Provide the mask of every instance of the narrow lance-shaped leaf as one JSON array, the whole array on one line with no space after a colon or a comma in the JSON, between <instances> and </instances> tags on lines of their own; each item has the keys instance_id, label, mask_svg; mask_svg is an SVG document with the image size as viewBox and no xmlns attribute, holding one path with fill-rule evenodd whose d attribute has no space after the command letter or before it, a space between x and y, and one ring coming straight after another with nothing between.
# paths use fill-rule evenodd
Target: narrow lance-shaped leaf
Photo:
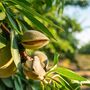
<instances>
[{"instance_id":1,"label":"narrow lance-shaped leaf","mask_svg":"<svg viewBox=\"0 0 90 90\"><path fill-rule=\"evenodd\" d=\"M54 58L54 64L57 64L59 59L58 60L59 54L57 53L55 53Z\"/></svg>"},{"instance_id":2,"label":"narrow lance-shaped leaf","mask_svg":"<svg viewBox=\"0 0 90 90\"><path fill-rule=\"evenodd\" d=\"M15 90L23 90L22 83L21 84L21 79L17 76L18 77L14 77L14 80Z\"/></svg>"},{"instance_id":3,"label":"narrow lance-shaped leaf","mask_svg":"<svg viewBox=\"0 0 90 90\"><path fill-rule=\"evenodd\" d=\"M6 16L4 8L1 2L0 3L0 21L5 19Z\"/></svg>"},{"instance_id":4,"label":"narrow lance-shaped leaf","mask_svg":"<svg viewBox=\"0 0 90 90\"><path fill-rule=\"evenodd\" d=\"M21 63L20 56L17 44L15 35L14 31L11 31L11 50L12 56L14 60L16 66L18 69Z\"/></svg>"},{"instance_id":5,"label":"narrow lance-shaped leaf","mask_svg":"<svg viewBox=\"0 0 90 90\"><path fill-rule=\"evenodd\" d=\"M64 8L65 0L62 0L62 11L64 10ZM63 13L63 12L62 12L62 13Z\"/></svg>"},{"instance_id":6,"label":"narrow lance-shaped leaf","mask_svg":"<svg viewBox=\"0 0 90 90\"><path fill-rule=\"evenodd\" d=\"M61 0L61 1L57 9L58 9L57 11L58 15L59 13L62 14L63 13L65 0Z\"/></svg>"},{"instance_id":7,"label":"narrow lance-shaped leaf","mask_svg":"<svg viewBox=\"0 0 90 90\"><path fill-rule=\"evenodd\" d=\"M17 27L17 26L14 20L7 9L6 8L6 13L10 23L12 27L17 33L21 34Z\"/></svg>"},{"instance_id":8,"label":"narrow lance-shaped leaf","mask_svg":"<svg viewBox=\"0 0 90 90\"><path fill-rule=\"evenodd\" d=\"M50 0L45 0L46 4L46 9L48 9L52 6L52 2L54 1Z\"/></svg>"},{"instance_id":9,"label":"narrow lance-shaped leaf","mask_svg":"<svg viewBox=\"0 0 90 90\"><path fill-rule=\"evenodd\" d=\"M58 68L54 69L55 72L61 75L73 80L86 81L88 79L85 78L80 76L74 72L70 70L63 67L56 67Z\"/></svg>"},{"instance_id":10,"label":"narrow lance-shaped leaf","mask_svg":"<svg viewBox=\"0 0 90 90\"><path fill-rule=\"evenodd\" d=\"M63 86L68 90L69 88L69 90L73 90L73 88L63 77L59 76L60 81Z\"/></svg>"}]
</instances>

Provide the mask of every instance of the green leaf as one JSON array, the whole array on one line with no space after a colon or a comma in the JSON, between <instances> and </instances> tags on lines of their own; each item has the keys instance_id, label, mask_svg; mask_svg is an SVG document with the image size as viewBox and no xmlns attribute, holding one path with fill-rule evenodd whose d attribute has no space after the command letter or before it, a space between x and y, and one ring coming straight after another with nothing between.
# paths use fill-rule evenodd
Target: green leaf
<instances>
[{"instance_id":1,"label":"green leaf","mask_svg":"<svg viewBox=\"0 0 90 90\"><path fill-rule=\"evenodd\" d=\"M65 0L61 0L60 5L59 3L57 12L58 14L61 13L62 14L63 13Z\"/></svg>"},{"instance_id":2,"label":"green leaf","mask_svg":"<svg viewBox=\"0 0 90 90\"><path fill-rule=\"evenodd\" d=\"M6 46L6 38L4 38L0 33L0 49Z\"/></svg>"},{"instance_id":3,"label":"green leaf","mask_svg":"<svg viewBox=\"0 0 90 90\"><path fill-rule=\"evenodd\" d=\"M54 86L47 85L46 84L44 89L46 90L50 90L52 89L50 88Z\"/></svg>"},{"instance_id":4,"label":"green leaf","mask_svg":"<svg viewBox=\"0 0 90 90\"><path fill-rule=\"evenodd\" d=\"M65 0L62 0L62 12L64 9Z\"/></svg>"},{"instance_id":5,"label":"green leaf","mask_svg":"<svg viewBox=\"0 0 90 90\"><path fill-rule=\"evenodd\" d=\"M26 86L25 90L33 90L30 84L28 82L28 84L24 86Z\"/></svg>"},{"instance_id":6,"label":"green leaf","mask_svg":"<svg viewBox=\"0 0 90 90\"><path fill-rule=\"evenodd\" d=\"M56 80L52 79L52 84L48 85L53 89L51 90L60 90L61 86L62 86L60 82Z\"/></svg>"},{"instance_id":7,"label":"green leaf","mask_svg":"<svg viewBox=\"0 0 90 90\"><path fill-rule=\"evenodd\" d=\"M44 90L40 88L42 88L40 81L33 81L33 83L31 82L28 83L31 84L32 90Z\"/></svg>"},{"instance_id":8,"label":"green leaf","mask_svg":"<svg viewBox=\"0 0 90 90\"><path fill-rule=\"evenodd\" d=\"M54 65L57 64L59 59L58 60L59 54L57 53L55 53L54 58Z\"/></svg>"},{"instance_id":9,"label":"green leaf","mask_svg":"<svg viewBox=\"0 0 90 90\"><path fill-rule=\"evenodd\" d=\"M11 50L12 56L14 60L16 67L19 68L21 64L21 61L19 52L16 39L15 32L13 31L11 31Z\"/></svg>"},{"instance_id":10,"label":"green leaf","mask_svg":"<svg viewBox=\"0 0 90 90\"><path fill-rule=\"evenodd\" d=\"M73 80L86 81L87 79L83 77L80 76L74 72L70 70L63 67L57 67L54 71L59 74Z\"/></svg>"},{"instance_id":11,"label":"green leaf","mask_svg":"<svg viewBox=\"0 0 90 90\"><path fill-rule=\"evenodd\" d=\"M18 82L20 86L21 90L23 90L23 86L21 80L19 76L17 76Z\"/></svg>"},{"instance_id":12,"label":"green leaf","mask_svg":"<svg viewBox=\"0 0 90 90\"><path fill-rule=\"evenodd\" d=\"M29 13L33 15L34 16L36 16L43 20L47 22L51 25L56 27L62 31L65 31L63 29L55 24L50 20L43 16L38 13L32 8L30 6L26 1L22 2L21 2L17 0L12 0L14 1L11 0L10 1L15 3L21 6L22 10L24 10ZM16 7L18 8L17 5Z\"/></svg>"},{"instance_id":13,"label":"green leaf","mask_svg":"<svg viewBox=\"0 0 90 90\"><path fill-rule=\"evenodd\" d=\"M60 82L66 89L67 90L73 90L73 86L72 88L69 83L62 77L60 75L59 80L60 78Z\"/></svg>"},{"instance_id":14,"label":"green leaf","mask_svg":"<svg viewBox=\"0 0 90 90\"><path fill-rule=\"evenodd\" d=\"M5 86L0 80L0 90L6 90Z\"/></svg>"},{"instance_id":15,"label":"green leaf","mask_svg":"<svg viewBox=\"0 0 90 90\"><path fill-rule=\"evenodd\" d=\"M23 29L22 28L23 32L24 32L30 29L32 29L32 27L30 27L30 25L24 20L20 20L19 18L19 21Z\"/></svg>"},{"instance_id":16,"label":"green leaf","mask_svg":"<svg viewBox=\"0 0 90 90\"><path fill-rule=\"evenodd\" d=\"M20 33L23 35L23 30L22 32L23 29L21 24L17 18L16 21L18 25Z\"/></svg>"},{"instance_id":17,"label":"green leaf","mask_svg":"<svg viewBox=\"0 0 90 90\"><path fill-rule=\"evenodd\" d=\"M52 83L57 83L58 88L60 88L62 86L67 90L73 90L73 89L66 80L59 75L56 74L56 77L55 75L52 77L58 78L56 79L50 77L51 80L55 82ZM56 86L55 85L55 87L56 87Z\"/></svg>"},{"instance_id":18,"label":"green leaf","mask_svg":"<svg viewBox=\"0 0 90 90\"><path fill-rule=\"evenodd\" d=\"M46 4L46 8L47 10L50 9L51 5L52 7L52 2L54 1L50 0L45 0Z\"/></svg>"},{"instance_id":19,"label":"green leaf","mask_svg":"<svg viewBox=\"0 0 90 90\"><path fill-rule=\"evenodd\" d=\"M13 28L17 33L21 34L21 33L18 29L13 17L12 18L11 14L8 9L6 9L6 13L10 23Z\"/></svg>"},{"instance_id":20,"label":"green leaf","mask_svg":"<svg viewBox=\"0 0 90 90\"><path fill-rule=\"evenodd\" d=\"M23 90L22 82L21 81L20 77L16 76L18 77L14 77L14 80L15 90Z\"/></svg>"},{"instance_id":21,"label":"green leaf","mask_svg":"<svg viewBox=\"0 0 90 90\"><path fill-rule=\"evenodd\" d=\"M13 82L11 78L5 78L0 80L2 80L2 81L7 87L12 88L13 88Z\"/></svg>"},{"instance_id":22,"label":"green leaf","mask_svg":"<svg viewBox=\"0 0 90 90\"><path fill-rule=\"evenodd\" d=\"M5 19L6 16L4 8L1 2L0 3L0 21Z\"/></svg>"}]
</instances>

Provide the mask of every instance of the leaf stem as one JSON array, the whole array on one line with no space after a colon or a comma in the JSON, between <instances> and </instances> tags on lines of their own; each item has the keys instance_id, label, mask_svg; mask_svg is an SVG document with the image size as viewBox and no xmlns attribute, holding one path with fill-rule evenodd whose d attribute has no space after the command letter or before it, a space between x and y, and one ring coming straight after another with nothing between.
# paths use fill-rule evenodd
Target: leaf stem
<instances>
[{"instance_id":1,"label":"leaf stem","mask_svg":"<svg viewBox=\"0 0 90 90\"><path fill-rule=\"evenodd\" d=\"M1 25L4 29L4 30L10 34L10 32L8 28L2 23Z\"/></svg>"}]
</instances>

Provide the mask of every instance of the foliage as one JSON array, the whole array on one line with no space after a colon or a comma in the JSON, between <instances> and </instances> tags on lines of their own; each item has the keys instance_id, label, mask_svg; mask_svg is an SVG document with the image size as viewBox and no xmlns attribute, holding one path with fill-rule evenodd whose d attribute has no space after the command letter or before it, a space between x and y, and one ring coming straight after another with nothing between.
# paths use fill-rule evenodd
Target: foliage
<instances>
[{"instance_id":1,"label":"foliage","mask_svg":"<svg viewBox=\"0 0 90 90\"><path fill-rule=\"evenodd\" d=\"M67 21L67 19L70 21L69 17L68 19L67 17L58 22L56 20L55 24L54 21L52 17L51 18L47 17L50 16L48 12L51 11L54 18L53 12L54 14L53 9L57 10L58 8L57 13L62 12L64 7L64 1L56 0L52 1L52 0L47 1L47 0L21 0L1 0L0 5L0 16L2 16L2 18L0 18L0 56L1 55L0 59L2 63L0 63L1 65L5 60L5 64L0 66L0 71L3 75L0 76L0 89L3 90L11 90L9 89L18 90L47 90L45 89L52 90L50 89L55 90L55 89L60 90L80 90L80 86L86 84L86 82L89 86L90 82L90 81L85 78L78 75L74 72L63 67L58 67L57 65L58 59L58 55L56 52L54 59L54 66L46 68L46 65L44 64L46 60L42 61L40 61L41 59L37 56L29 54L35 51L36 50L32 50L33 48L38 49L42 47L40 46L45 46L47 41L49 40L48 37L53 42L46 46L52 49L52 47L56 46L56 51L58 50L59 46L59 44L64 44L60 46L64 51L68 51L68 48L72 53L74 45L71 46L72 43L69 43L68 40L69 40L73 41L69 38L65 37L65 35L59 31L63 31L62 27L68 28L68 29L65 29L66 35L69 36L69 28L73 27L72 31L76 31L77 28L80 28L77 30L81 30L80 26L73 20L71 20L72 23L68 23L68 25L59 22ZM9 44L8 49L10 49L10 53L9 51L7 52L11 55L9 59L7 61L4 57L7 50L5 50L5 52L1 53L3 50ZM36 29L38 33L38 36L37 33L31 33L33 32L31 31L35 32ZM26 49L31 49L27 54L28 50ZM26 46L30 44L29 48ZM28 35L26 34L24 33L28 33ZM73 26L76 25L76 27ZM2 57L3 58L3 62L2 59ZM13 66L13 71L12 69Z\"/></svg>"},{"instance_id":2,"label":"foliage","mask_svg":"<svg viewBox=\"0 0 90 90\"><path fill-rule=\"evenodd\" d=\"M66 0L66 3L64 4L69 5L75 5L76 7L76 5L81 7L85 7L89 5L88 1L89 2L88 0Z\"/></svg>"},{"instance_id":3,"label":"foliage","mask_svg":"<svg viewBox=\"0 0 90 90\"><path fill-rule=\"evenodd\" d=\"M90 54L90 43L89 43L85 45L80 48L79 51L80 54Z\"/></svg>"}]
</instances>

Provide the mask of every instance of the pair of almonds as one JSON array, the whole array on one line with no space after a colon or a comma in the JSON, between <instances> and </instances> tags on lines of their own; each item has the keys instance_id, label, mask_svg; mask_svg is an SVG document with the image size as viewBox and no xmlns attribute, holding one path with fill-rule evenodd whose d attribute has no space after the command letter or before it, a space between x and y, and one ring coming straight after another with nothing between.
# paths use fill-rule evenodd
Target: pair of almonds
<instances>
[{"instance_id":1,"label":"pair of almonds","mask_svg":"<svg viewBox=\"0 0 90 90\"><path fill-rule=\"evenodd\" d=\"M23 46L28 49L38 49L48 44L49 42L49 40L45 35L38 31L34 30L31 30L27 31L23 34L22 39L21 41Z\"/></svg>"},{"instance_id":2,"label":"pair of almonds","mask_svg":"<svg viewBox=\"0 0 90 90\"><path fill-rule=\"evenodd\" d=\"M33 61L32 62L27 60L26 63L23 64L24 71L24 75L25 74L27 78L37 80L37 79L42 80L43 80L46 73L44 69L46 68L47 64L43 63L47 61L47 56L43 53L38 51L34 53ZM49 42L49 40L45 35L38 31L34 30L31 30L27 31L23 34L22 39L21 41L23 46L27 49L38 49L48 44Z\"/></svg>"}]
</instances>

